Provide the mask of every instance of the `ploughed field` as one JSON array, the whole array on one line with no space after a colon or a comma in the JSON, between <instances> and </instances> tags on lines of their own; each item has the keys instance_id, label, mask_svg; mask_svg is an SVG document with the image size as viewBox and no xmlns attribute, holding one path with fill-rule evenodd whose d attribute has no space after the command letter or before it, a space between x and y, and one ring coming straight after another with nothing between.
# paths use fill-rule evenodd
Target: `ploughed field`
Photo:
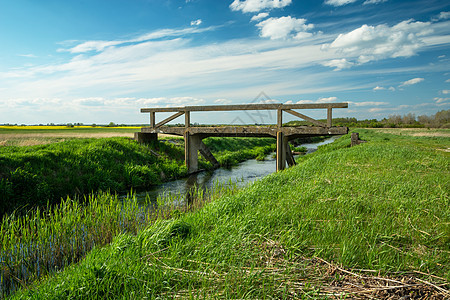
<instances>
[{"instance_id":1,"label":"ploughed field","mask_svg":"<svg viewBox=\"0 0 450 300\"><path fill-rule=\"evenodd\" d=\"M24 216L9 215L2 222L2 261L8 255L15 256L9 263L1 265L2 281L15 286L12 298L189 298L372 298L417 298L444 299L449 297L450 266L449 136L419 135L378 132L374 130L357 130L365 143L350 148L350 135L343 136L332 144L323 146L313 154L299 158L297 166L268 176L242 189L218 187L208 195L193 192L194 201L184 209L171 207L170 200L161 200L161 209L156 212L142 209L136 206L132 196L122 202L109 193L93 196L82 204L68 199L59 206L40 213L30 212ZM48 240L61 242L56 255L49 256L43 250L31 258L26 254ZM52 257L71 257L71 252L80 257L78 264L68 264L58 272L50 268ZM14 265L31 265L27 281L15 280ZM91 251L82 252L82 239L93 239L97 235L105 238L106 243L94 242ZM95 153L118 147L115 139L106 139L107 143L96 149ZM15 251L26 242L31 250ZM177 144L169 142L160 147L171 147ZM41 261L37 271L36 257ZM70 239L70 246L63 243ZM111 150L107 155L114 157Z\"/></svg>"}]
</instances>

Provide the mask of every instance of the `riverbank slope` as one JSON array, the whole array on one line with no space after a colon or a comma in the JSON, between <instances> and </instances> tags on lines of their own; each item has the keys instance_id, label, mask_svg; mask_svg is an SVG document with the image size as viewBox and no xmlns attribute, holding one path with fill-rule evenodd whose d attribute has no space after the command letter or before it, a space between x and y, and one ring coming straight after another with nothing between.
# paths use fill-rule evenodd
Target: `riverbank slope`
<instances>
[{"instance_id":1,"label":"riverbank slope","mask_svg":"<svg viewBox=\"0 0 450 300\"><path fill-rule=\"evenodd\" d=\"M378 298L397 296L446 298L450 273L448 266L450 256L449 155L450 142L448 138L400 136L358 129L365 143L351 149L348 135L310 155L301 158L298 166L270 175L238 192L219 199L192 213L181 214L177 218L158 221L136 235L124 234L116 238L109 246L95 249L82 261L34 287L16 294L14 298L70 298L74 299L119 298L186 298L191 297L248 298L270 298L370 296Z\"/></svg>"},{"instance_id":2,"label":"riverbank slope","mask_svg":"<svg viewBox=\"0 0 450 300\"><path fill-rule=\"evenodd\" d=\"M61 198L79 196L80 198L89 193L101 191L122 192L132 189L140 189L147 188L188 175L184 163L184 143L182 139L174 137L166 138L147 145L140 144L128 138L120 137L113 138L79 138L42 145L28 146L14 146L0 147L0 217L17 209L24 211L34 207L45 207L47 203L56 204L60 202ZM225 138L210 138L205 140L205 144L211 148L221 166L230 166L247 159L262 157L276 149L274 139L266 138L245 138L241 139ZM200 168L209 169L213 167L210 163L200 159Z\"/></svg>"}]
</instances>

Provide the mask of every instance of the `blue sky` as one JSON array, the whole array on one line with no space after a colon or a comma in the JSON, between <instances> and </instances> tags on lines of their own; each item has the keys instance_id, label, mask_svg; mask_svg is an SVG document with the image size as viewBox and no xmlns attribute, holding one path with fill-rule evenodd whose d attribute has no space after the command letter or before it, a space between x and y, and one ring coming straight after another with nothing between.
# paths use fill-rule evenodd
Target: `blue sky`
<instances>
[{"instance_id":1,"label":"blue sky","mask_svg":"<svg viewBox=\"0 0 450 300\"><path fill-rule=\"evenodd\" d=\"M280 103L312 103L349 102L349 108L336 110L335 117L379 118L395 114L432 114L444 109L450 109L450 2L431 0L227 0L79 0L75 1L45 0L0 0L0 123L35 124L81 122L86 124L111 122L132 124L148 122L148 115L139 113L141 107L228 104L238 104L262 101ZM230 123L237 117L234 113L192 115L192 121L202 123ZM322 112L307 112L314 117L325 117ZM263 91L268 97L256 98ZM241 114L244 121L251 121L245 114Z\"/></svg>"}]
</instances>

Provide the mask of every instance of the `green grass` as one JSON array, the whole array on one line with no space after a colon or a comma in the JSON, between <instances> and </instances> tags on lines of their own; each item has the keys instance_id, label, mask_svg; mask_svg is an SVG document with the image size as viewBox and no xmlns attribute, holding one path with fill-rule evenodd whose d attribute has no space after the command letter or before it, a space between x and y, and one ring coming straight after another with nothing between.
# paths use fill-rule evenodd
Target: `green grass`
<instances>
[{"instance_id":1,"label":"green grass","mask_svg":"<svg viewBox=\"0 0 450 300\"><path fill-rule=\"evenodd\" d=\"M156 203L149 203L139 205L135 197L131 195L122 200L115 195L104 193L88 197L82 206L78 201L69 199L63 200L59 205L42 210L38 208L23 215L11 214L0 222L0 297L5 296L21 287L25 286L79 261L91 250L95 247L100 247L108 244L118 235L125 233L135 234L159 219L166 219L178 215L182 212L197 208L214 197L233 192L235 186L230 184L226 187L216 184L210 192L197 189L189 191L190 199L189 203L184 200L185 195L167 195L158 197Z\"/></svg>"},{"instance_id":2,"label":"green grass","mask_svg":"<svg viewBox=\"0 0 450 300\"><path fill-rule=\"evenodd\" d=\"M450 139L435 137L403 137L360 130L360 137L369 142L350 148L349 134L332 144L320 147L314 154L300 158L298 166L266 177L235 193L219 198L201 209L169 220L160 220L135 235L123 234L115 238L109 246L95 248L85 259L54 276L16 294L13 298L84 299L113 298L118 299L147 298L265 298L320 297L321 285L314 262L322 259L349 268L371 269L376 272L392 274L418 272L431 274L423 278L429 281L437 280L430 275L450 280L449 262L450 256L449 153L438 149L449 149ZM341 280L337 274L331 276L334 283Z\"/></svg>"},{"instance_id":3,"label":"green grass","mask_svg":"<svg viewBox=\"0 0 450 300\"><path fill-rule=\"evenodd\" d=\"M184 163L184 145L182 139L174 138L146 145L139 144L128 138L110 138L92 139L73 139L62 142L43 145L20 147L9 146L0 148L0 216L16 209L26 210L35 206L45 207L47 203L56 204L63 198L67 196L83 195L99 191L126 191L131 188L140 189L146 188L188 175ZM274 149L274 139L245 138L239 139L228 138L216 139L212 138L204 140L223 167L229 166L250 158L262 157ZM200 168L209 169L213 166L204 160L200 160Z\"/></svg>"}]
</instances>

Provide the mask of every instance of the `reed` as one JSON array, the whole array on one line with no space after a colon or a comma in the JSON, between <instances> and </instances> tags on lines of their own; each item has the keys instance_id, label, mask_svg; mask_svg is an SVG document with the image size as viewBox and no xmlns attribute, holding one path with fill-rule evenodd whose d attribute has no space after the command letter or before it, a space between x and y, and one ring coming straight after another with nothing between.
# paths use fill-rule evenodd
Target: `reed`
<instances>
[{"instance_id":1,"label":"reed","mask_svg":"<svg viewBox=\"0 0 450 300\"><path fill-rule=\"evenodd\" d=\"M64 200L57 206L50 206L45 209L30 210L24 215L11 214L3 218L0 225L0 299L20 288L26 287L33 282L46 277L78 261L94 248L109 244L115 236L122 234L130 234L134 235L157 220L178 217L184 213L200 207L212 199L224 194L231 193L236 189L235 185L230 183L226 185L216 183L211 190L205 189L193 188L186 194L173 193L160 195L155 203L151 203L148 198L146 203L139 205L132 192L125 198L121 198L116 195L105 193L89 196L81 205L79 201L68 198Z\"/></svg>"}]
</instances>

